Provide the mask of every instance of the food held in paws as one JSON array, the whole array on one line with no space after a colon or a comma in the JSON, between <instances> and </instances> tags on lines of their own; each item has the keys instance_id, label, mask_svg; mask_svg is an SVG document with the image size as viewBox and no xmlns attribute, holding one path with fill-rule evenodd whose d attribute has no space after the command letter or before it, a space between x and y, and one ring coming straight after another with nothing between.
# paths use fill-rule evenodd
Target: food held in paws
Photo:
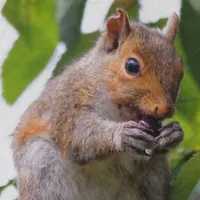
<instances>
[{"instance_id":1,"label":"food held in paws","mask_svg":"<svg viewBox=\"0 0 200 200\"><path fill-rule=\"evenodd\" d=\"M143 120L140 120L139 123L147 132L153 136L158 136L159 132L159 130L162 126L162 124L161 120L160 120L153 118L150 117Z\"/></svg>"}]
</instances>

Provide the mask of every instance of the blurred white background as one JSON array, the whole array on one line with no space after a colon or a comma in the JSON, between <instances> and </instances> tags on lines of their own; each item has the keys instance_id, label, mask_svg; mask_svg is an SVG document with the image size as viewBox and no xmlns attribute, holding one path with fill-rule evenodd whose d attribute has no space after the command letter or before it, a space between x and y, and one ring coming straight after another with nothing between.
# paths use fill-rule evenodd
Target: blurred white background
<instances>
[{"instance_id":1,"label":"blurred white background","mask_svg":"<svg viewBox=\"0 0 200 200\"><path fill-rule=\"evenodd\" d=\"M62 53L66 51L65 44L59 43L56 48L54 53L43 71L28 87L13 105L8 105L2 96L0 95L0 163L0 186L4 185L9 181L7 180L13 179L16 175L12 160L12 153L10 147L11 137L10 135L14 129L18 122L20 117L25 110L30 104L33 101L38 97L47 81L51 76L51 74ZM180 12L180 0L140 0L141 7L139 15L139 19L143 22L154 22L158 19L168 17L172 12L176 12L179 16ZM104 19L111 4L112 4L113 0L87 0L83 19L81 29L83 33L87 33L95 31L102 28L104 23ZM0 74L1 72L3 63L7 56L14 43L18 39L18 34L16 30L12 27L0 13ZM16 199L17 195L16 190L12 185L3 191L2 196L0 196L0 200L12 200ZM0 11L1 11L6 0L0 0ZM2 93L2 81L0 76L0 94Z\"/></svg>"}]
</instances>

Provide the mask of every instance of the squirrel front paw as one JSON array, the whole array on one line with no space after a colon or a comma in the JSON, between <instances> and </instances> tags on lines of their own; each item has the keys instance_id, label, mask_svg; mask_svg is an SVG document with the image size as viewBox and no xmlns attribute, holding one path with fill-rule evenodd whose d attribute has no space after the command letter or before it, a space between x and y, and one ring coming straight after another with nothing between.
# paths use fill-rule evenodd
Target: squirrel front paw
<instances>
[{"instance_id":1,"label":"squirrel front paw","mask_svg":"<svg viewBox=\"0 0 200 200\"><path fill-rule=\"evenodd\" d=\"M155 149L154 148L156 145L156 141L154 137L144 131L141 126L137 123L133 121L128 121L130 122L125 122L122 129L122 149L127 152L130 152L134 154L141 155L151 156L151 149Z\"/></svg>"},{"instance_id":2,"label":"squirrel front paw","mask_svg":"<svg viewBox=\"0 0 200 200\"><path fill-rule=\"evenodd\" d=\"M175 121L165 126L160 130L160 135L155 138L158 143L158 145L156 149L159 150L163 151L167 151L172 148L176 147L183 139L184 138L184 134L182 129L179 123Z\"/></svg>"}]
</instances>

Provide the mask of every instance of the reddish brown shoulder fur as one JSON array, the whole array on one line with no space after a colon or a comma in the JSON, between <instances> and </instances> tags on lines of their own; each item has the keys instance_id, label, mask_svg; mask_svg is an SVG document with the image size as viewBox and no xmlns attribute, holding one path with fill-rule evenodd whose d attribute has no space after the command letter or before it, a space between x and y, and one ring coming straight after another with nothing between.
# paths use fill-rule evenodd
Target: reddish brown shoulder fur
<instances>
[{"instance_id":1,"label":"reddish brown shoulder fur","mask_svg":"<svg viewBox=\"0 0 200 200\"><path fill-rule=\"evenodd\" d=\"M15 132L15 137L19 146L23 145L26 142L31 138L35 136L39 135L47 131L48 129L47 123L39 119L41 118L32 118L28 120L25 125L20 126Z\"/></svg>"}]
</instances>

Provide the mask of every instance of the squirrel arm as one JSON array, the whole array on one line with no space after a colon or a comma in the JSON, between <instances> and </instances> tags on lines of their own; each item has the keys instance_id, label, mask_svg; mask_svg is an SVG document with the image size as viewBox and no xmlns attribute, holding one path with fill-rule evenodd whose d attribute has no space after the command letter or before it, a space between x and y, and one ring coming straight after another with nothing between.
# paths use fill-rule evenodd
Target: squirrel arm
<instances>
[{"instance_id":1,"label":"squirrel arm","mask_svg":"<svg viewBox=\"0 0 200 200\"><path fill-rule=\"evenodd\" d=\"M82 112L76 121L76 126L73 137L75 142L73 142L70 149L71 149L71 155L73 159L79 162L86 162L93 159L110 155L112 153L122 151L122 147L121 142L122 144L122 138L121 136L123 124L119 123L106 119L95 112Z\"/></svg>"},{"instance_id":2,"label":"squirrel arm","mask_svg":"<svg viewBox=\"0 0 200 200\"><path fill-rule=\"evenodd\" d=\"M72 142L71 148L69 148L72 159L80 163L86 163L92 160L105 157L110 155L114 153L125 151L130 152L134 155L150 156L152 155L146 155L145 150L151 148L155 145L153 137L141 130L137 123L133 121L123 122L115 122L105 118L101 116L94 112L83 112L78 118L76 122L76 127L74 132L74 136L73 136L75 143Z\"/></svg>"}]
</instances>

